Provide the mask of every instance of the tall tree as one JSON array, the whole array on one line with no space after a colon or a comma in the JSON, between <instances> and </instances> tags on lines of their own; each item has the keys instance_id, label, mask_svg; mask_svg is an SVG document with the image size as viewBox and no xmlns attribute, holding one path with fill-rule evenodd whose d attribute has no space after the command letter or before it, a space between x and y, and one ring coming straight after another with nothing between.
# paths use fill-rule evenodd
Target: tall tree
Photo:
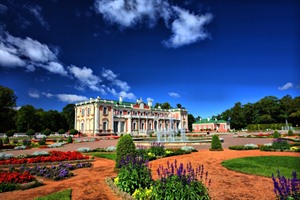
<instances>
[{"instance_id":1,"label":"tall tree","mask_svg":"<svg viewBox=\"0 0 300 200\"><path fill-rule=\"evenodd\" d=\"M73 104L68 104L63 108L62 112L62 116L63 115L68 125L69 126L64 128L69 130L73 128L74 128L75 111L74 108L75 110L75 105Z\"/></svg>"},{"instance_id":2,"label":"tall tree","mask_svg":"<svg viewBox=\"0 0 300 200\"><path fill-rule=\"evenodd\" d=\"M14 109L14 108L16 105L16 101L17 97L15 96L14 91L9 88L5 87L0 85L0 132L5 132L15 127L15 122L16 112Z\"/></svg>"},{"instance_id":3,"label":"tall tree","mask_svg":"<svg viewBox=\"0 0 300 200\"><path fill-rule=\"evenodd\" d=\"M169 103L167 102L166 102L162 104L161 107L163 109L170 109L171 107Z\"/></svg>"},{"instance_id":4,"label":"tall tree","mask_svg":"<svg viewBox=\"0 0 300 200\"><path fill-rule=\"evenodd\" d=\"M178 107L176 108L182 108L182 105L180 104L175 105Z\"/></svg>"},{"instance_id":5,"label":"tall tree","mask_svg":"<svg viewBox=\"0 0 300 200\"><path fill-rule=\"evenodd\" d=\"M197 121L195 119L195 118L192 114L188 114L188 129L191 131L193 131L192 124Z\"/></svg>"},{"instance_id":6,"label":"tall tree","mask_svg":"<svg viewBox=\"0 0 300 200\"><path fill-rule=\"evenodd\" d=\"M236 129L240 129L239 130L246 127L247 126L246 121L244 115L242 106L240 102L236 102L238 103L235 103L235 105L232 109L231 124L232 127Z\"/></svg>"},{"instance_id":7,"label":"tall tree","mask_svg":"<svg viewBox=\"0 0 300 200\"><path fill-rule=\"evenodd\" d=\"M16 126L17 124L17 131L20 132L24 132L30 129L32 129L36 130L37 129L39 124L37 114L36 116L36 111L34 107L30 105L24 105L26 106L22 106L18 111L17 118Z\"/></svg>"}]
</instances>

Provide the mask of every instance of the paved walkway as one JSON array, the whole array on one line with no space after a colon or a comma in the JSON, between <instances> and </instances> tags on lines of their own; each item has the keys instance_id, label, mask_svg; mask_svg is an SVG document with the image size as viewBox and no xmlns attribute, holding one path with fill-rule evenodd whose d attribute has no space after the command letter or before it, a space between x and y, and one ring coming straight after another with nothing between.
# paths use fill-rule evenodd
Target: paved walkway
<instances>
[{"instance_id":1,"label":"paved walkway","mask_svg":"<svg viewBox=\"0 0 300 200\"><path fill-rule=\"evenodd\" d=\"M92 149L99 148L106 148L110 146L116 146L118 141L118 140L114 139L112 140L103 140L92 142L87 142L77 143L67 144L62 147L58 148L50 148L42 149L36 148L24 150L16 150L6 151L6 153L10 153L14 156L16 156L22 154L31 154L36 151L50 151L54 150L63 151L76 151L78 148L83 147L88 147ZM223 148L227 148L230 146L238 145L251 144L249 143L256 144L262 144L269 143L274 139L270 138L240 138L234 137L234 134L225 134L227 135L222 135L219 137L224 139L224 143L223 141L222 146ZM193 145L196 149L201 150L210 148L210 144L203 144L199 145Z\"/></svg>"}]
</instances>

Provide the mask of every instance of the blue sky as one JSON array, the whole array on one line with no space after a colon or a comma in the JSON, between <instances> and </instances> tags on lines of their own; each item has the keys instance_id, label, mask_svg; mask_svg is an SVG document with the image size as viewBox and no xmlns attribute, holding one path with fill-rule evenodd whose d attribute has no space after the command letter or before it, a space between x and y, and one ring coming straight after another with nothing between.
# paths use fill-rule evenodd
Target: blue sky
<instances>
[{"instance_id":1,"label":"blue sky","mask_svg":"<svg viewBox=\"0 0 300 200\"><path fill-rule=\"evenodd\" d=\"M84 0L63 0L33 1L1 0L0 5L0 84L13 89L18 98L17 106L31 104L37 108L61 110L67 103L72 103L99 96L104 99L117 99L121 95L127 101L135 101L140 97L145 101L150 97L156 103L169 102L174 108L178 102L196 116L206 117L219 114L229 108L233 107L236 102L253 103L266 96L274 96L281 98L286 95L299 96L300 86L299 76L300 72L300 1L266 0L261 1L243 0L216 1L212 0L198 1L194 0L178 1L155 0L151 1L143 0Z\"/></svg>"}]
</instances>

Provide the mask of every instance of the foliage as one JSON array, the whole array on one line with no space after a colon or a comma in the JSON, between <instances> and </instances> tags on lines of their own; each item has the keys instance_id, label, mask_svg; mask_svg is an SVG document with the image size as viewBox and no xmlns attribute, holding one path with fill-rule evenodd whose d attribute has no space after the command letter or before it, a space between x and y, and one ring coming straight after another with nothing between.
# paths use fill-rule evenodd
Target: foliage
<instances>
[{"instance_id":1,"label":"foliage","mask_svg":"<svg viewBox=\"0 0 300 200\"><path fill-rule=\"evenodd\" d=\"M3 142L1 138L0 141L0 150L3 146Z\"/></svg>"},{"instance_id":2,"label":"foliage","mask_svg":"<svg viewBox=\"0 0 300 200\"><path fill-rule=\"evenodd\" d=\"M288 130L288 136L293 136L294 134L292 130Z\"/></svg>"},{"instance_id":3,"label":"foliage","mask_svg":"<svg viewBox=\"0 0 300 200\"><path fill-rule=\"evenodd\" d=\"M57 199L62 200L71 200L71 197L72 189L68 189L64 190L54 193L41 197L36 198L35 200L59 200Z\"/></svg>"},{"instance_id":4,"label":"foliage","mask_svg":"<svg viewBox=\"0 0 300 200\"><path fill-rule=\"evenodd\" d=\"M26 172L18 172L12 171L14 172L8 171L4 171L0 172L0 183L23 183L30 182L34 180L35 180L34 176L30 175L30 173L25 171Z\"/></svg>"},{"instance_id":5,"label":"foliage","mask_svg":"<svg viewBox=\"0 0 300 200\"><path fill-rule=\"evenodd\" d=\"M135 145L133 141L131 136L127 134L120 138L117 144L116 159L116 163L115 167L118 168L120 167L120 161L128 155L134 155L135 153Z\"/></svg>"},{"instance_id":6,"label":"foliage","mask_svg":"<svg viewBox=\"0 0 300 200\"><path fill-rule=\"evenodd\" d=\"M249 150L258 149L258 147L250 146L246 146L242 145L240 146L229 146L229 149L232 150Z\"/></svg>"},{"instance_id":7,"label":"foliage","mask_svg":"<svg viewBox=\"0 0 300 200\"><path fill-rule=\"evenodd\" d=\"M211 147L210 150L223 150L222 147L221 141L220 140L218 136L219 135L213 135L211 143Z\"/></svg>"},{"instance_id":8,"label":"foliage","mask_svg":"<svg viewBox=\"0 0 300 200\"><path fill-rule=\"evenodd\" d=\"M136 189L134 193L132 195L135 199L146 200L150 200L152 196L152 191L153 187L151 186L148 190L147 186L146 188L142 188Z\"/></svg>"},{"instance_id":9,"label":"foliage","mask_svg":"<svg viewBox=\"0 0 300 200\"><path fill-rule=\"evenodd\" d=\"M14 128L15 124L16 111L13 109L16 105L16 101L17 97L15 95L13 90L11 89L0 85L0 129L1 131L5 132L9 130Z\"/></svg>"},{"instance_id":10,"label":"foliage","mask_svg":"<svg viewBox=\"0 0 300 200\"><path fill-rule=\"evenodd\" d=\"M41 134L48 136L51 134L51 130L48 128L47 128L41 132L43 133Z\"/></svg>"},{"instance_id":11,"label":"foliage","mask_svg":"<svg viewBox=\"0 0 300 200\"><path fill-rule=\"evenodd\" d=\"M210 185L211 180L208 180L208 172L204 172L204 167L199 165L197 168L193 168L191 163L187 164L185 169L183 163L180 163L177 167L177 162L176 159L174 163L167 163L167 167L159 166L157 171L159 178L155 183L153 190L153 199L165 199L166 196L169 199L192 199L190 200L199 199L210 199L207 187L204 185ZM203 183L203 179L205 180Z\"/></svg>"},{"instance_id":12,"label":"foliage","mask_svg":"<svg viewBox=\"0 0 300 200\"><path fill-rule=\"evenodd\" d=\"M115 152L117 150L115 146L110 146L106 148L106 151L109 152Z\"/></svg>"},{"instance_id":13,"label":"foliage","mask_svg":"<svg viewBox=\"0 0 300 200\"><path fill-rule=\"evenodd\" d=\"M7 137L11 137L15 134L13 133L16 133L16 130L14 129L10 129L12 130L8 130L6 133Z\"/></svg>"},{"instance_id":14,"label":"foliage","mask_svg":"<svg viewBox=\"0 0 300 200\"><path fill-rule=\"evenodd\" d=\"M26 133L26 135L30 136L30 137L35 134L35 130L31 129L29 129Z\"/></svg>"},{"instance_id":15,"label":"foliage","mask_svg":"<svg viewBox=\"0 0 300 200\"><path fill-rule=\"evenodd\" d=\"M286 177L291 177L291 171L295 171L295 168L297 173L300 173L299 162L300 164L300 157L284 156L257 156L253 157L249 157L237 158L223 161L221 164L228 169L240 172L249 174L253 174L262 176L271 177L273 172L278 170L279 169L282 174Z\"/></svg>"},{"instance_id":16,"label":"foliage","mask_svg":"<svg viewBox=\"0 0 300 200\"><path fill-rule=\"evenodd\" d=\"M116 158L116 154L114 153L97 152L91 152L93 153L88 153L88 155L90 155L94 157L98 157L105 158L112 160L115 160Z\"/></svg>"},{"instance_id":17,"label":"foliage","mask_svg":"<svg viewBox=\"0 0 300 200\"><path fill-rule=\"evenodd\" d=\"M156 156L164 156L165 154L165 148L163 144L164 143L155 142L153 142L152 141L151 146L147 152L149 153L150 152Z\"/></svg>"},{"instance_id":18,"label":"foliage","mask_svg":"<svg viewBox=\"0 0 300 200\"><path fill-rule=\"evenodd\" d=\"M248 131L254 131L265 130L269 129L273 130L277 130L281 129L281 128L286 126L286 124L282 123L272 123L268 124L248 124L247 127ZM289 124L290 127L293 124Z\"/></svg>"},{"instance_id":19,"label":"foliage","mask_svg":"<svg viewBox=\"0 0 300 200\"><path fill-rule=\"evenodd\" d=\"M272 145L272 147L273 149L286 150L290 148L290 145L286 140L280 138L273 140Z\"/></svg>"},{"instance_id":20,"label":"foliage","mask_svg":"<svg viewBox=\"0 0 300 200\"><path fill-rule=\"evenodd\" d=\"M65 130L63 129L59 129L58 132L60 135L65 133Z\"/></svg>"},{"instance_id":21,"label":"foliage","mask_svg":"<svg viewBox=\"0 0 300 200\"><path fill-rule=\"evenodd\" d=\"M44 138L40 139L38 143L40 144L38 145L46 145L46 137L42 137Z\"/></svg>"},{"instance_id":22,"label":"foliage","mask_svg":"<svg viewBox=\"0 0 300 200\"><path fill-rule=\"evenodd\" d=\"M192 125L195 121L196 123L196 121L195 117L191 114L188 114L188 128L191 132L193 130Z\"/></svg>"},{"instance_id":23,"label":"foliage","mask_svg":"<svg viewBox=\"0 0 300 200\"><path fill-rule=\"evenodd\" d=\"M272 178L274 186L274 192L277 198L277 199L284 200L290 200L288 199L299 200L300 198L300 179L297 178L297 175L295 171L293 172L292 173L292 178L290 179L286 179L285 176L281 175L279 169L277 172L277 176L278 182L276 179L273 173L272 174Z\"/></svg>"},{"instance_id":24,"label":"foliage","mask_svg":"<svg viewBox=\"0 0 300 200\"><path fill-rule=\"evenodd\" d=\"M81 147L77 149L77 151L83 153L89 152L92 150L88 147Z\"/></svg>"},{"instance_id":25,"label":"foliage","mask_svg":"<svg viewBox=\"0 0 300 200\"><path fill-rule=\"evenodd\" d=\"M74 127L75 111L74 112L75 104L67 104L62 110L62 114L66 121L68 125L68 130Z\"/></svg>"},{"instance_id":26,"label":"foliage","mask_svg":"<svg viewBox=\"0 0 300 200\"><path fill-rule=\"evenodd\" d=\"M30 146L31 144L31 140L26 140L26 139L22 141L22 144L25 146Z\"/></svg>"},{"instance_id":27,"label":"foliage","mask_svg":"<svg viewBox=\"0 0 300 200\"><path fill-rule=\"evenodd\" d=\"M273 134L273 138L279 138L280 136L279 132L276 130L275 130Z\"/></svg>"},{"instance_id":28,"label":"foliage","mask_svg":"<svg viewBox=\"0 0 300 200\"><path fill-rule=\"evenodd\" d=\"M69 134L73 135L77 135L78 134L78 130L74 129L70 129L72 130L69 130Z\"/></svg>"},{"instance_id":29,"label":"foliage","mask_svg":"<svg viewBox=\"0 0 300 200\"><path fill-rule=\"evenodd\" d=\"M73 143L73 138L70 136L68 136L67 143Z\"/></svg>"},{"instance_id":30,"label":"foliage","mask_svg":"<svg viewBox=\"0 0 300 200\"><path fill-rule=\"evenodd\" d=\"M152 184L151 170L148 166L148 161L146 160L142 157L136 157L131 155L127 155L127 156L122 158L119 166L120 168L118 174L118 181L117 186L122 190L127 193L132 194L134 193L136 189L142 188L146 188L148 186Z\"/></svg>"},{"instance_id":31,"label":"foliage","mask_svg":"<svg viewBox=\"0 0 300 200\"><path fill-rule=\"evenodd\" d=\"M10 142L8 137L6 137L5 139L4 137L4 142L2 143L6 144L9 144Z\"/></svg>"}]
</instances>

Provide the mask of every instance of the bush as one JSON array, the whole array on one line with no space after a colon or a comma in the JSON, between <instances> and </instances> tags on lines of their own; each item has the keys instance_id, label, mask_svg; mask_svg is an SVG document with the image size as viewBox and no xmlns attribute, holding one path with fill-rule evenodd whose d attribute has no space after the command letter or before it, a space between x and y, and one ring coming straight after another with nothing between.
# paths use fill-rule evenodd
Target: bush
<instances>
[{"instance_id":1,"label":"bush","mask_svg":"<svg viewBox=\"0 0 300 200\"><path fill-rule=\"evenodd\" d=\"M242 146L230 146L229 149L232 150L249 150L258 149L258 147L256 146L244 146L240 145Z\"/></svg>"},{"instance_id":2,"label":"bush","mask_svg":"<svg viewBox=\"0 0 300 200\"><path fill-rule=\"evenodd\" d=\"M77 152L86 153L87 152L91 152L92 150L88 147L81 147L77 149Z\"/></svg>"},{"instance_id":3,"label":"bush","mask_svg":"<svg viewBox=\"0 0 300 200\"><path fill-rule=\"evenodd\" d=\"M288 130L288 136L293 136L294 134L292 130Z\"/></svg>"},{"instance_id":4,"label":"bush","mask_svg":"<svg viewBox=\"0 0 300 200\"><path fill-rule=\"evenodd\" d=\"M73 143L73 138L70 136L68 136L67 143Z\"/></svg>"},{"instance_id":5,"label":"bush","mask_svg":"<svg viewBox=\"0 0 300 200\"><path fill-rule=\"evenodd\" d=\"M136 189L142 188L146 188L146 187L151 185L153 181L151 175L151 171L149 167L148 166L148 161L147 161L142 157L136 157L133 155L127 155L125 158L121 159L119 165L120 169L118 173L118 179L117 186L122 190L127 193L132 194L134 193Z\"/></svg>"},{"instance_id":6,"label":"bush","mask_svg":"<svg viewBox=\"0 0 300 200\"><path fill-rule=\"evenodd\" d=\"M115 167L118 168L119 168L120 162L122 159L122 158L126 158L127 155L134 155L136 150L135 149L135 145L133 141L131 136L127 134L120 138L120 139L117 144L116 159L116 163Z\"/></svg>"},{"instance_id":7,"label":"bush","mask_svg":"<svg viewBox=\"0 0 300 200\"><path fill-rule=\"evenodd\" d=\"M278 131L274 131L273 136L273 138L279 138L280 136L279 132Z\"/></svg>"},{"instance_id":8,"label":"bush","mask_svg":"<svg viewBox=\"0 0 300 200\"><path fill-rule=\"evenodd\" d=\"M6 144L9 144L10 142L8 137L6 137L5 139L4 137L4 142L2 143Z\"/></svg>"},{"instance_id":9,"label":"bush","mask_svg":"<svg viewBox=\"0 0 300 200\"><path fill-rule=\"evenodd\" d=\"M286 150L290 148L290 144L285 140L280 138L273 140L272 146L271 146L273 149Z\"/></svg>"},{"instance_id":10,"label":"bush","mask_svg":"<svg viewBox=\"0 0 300 200\"><path fill-rule=\"evenodd\" d=\"M26 132L26 136L27 135L30 137L35 134L35 130L31 129L30 129Z\"/></svg>"},{"instance_id":11,"label":"bush","mask_svg":"<svg viewBox=\"0 0 300 200\"><path fill-rule=\"evenodd\" d=\"M43 134L47 136L49 136L51 134L51 130L48 128L46 128L46 129L42 131L42 135Z\"/></svg>"},{"instance_id":12,"label":"bush","mask_svg":"<svg viewBox=\"0 0 300 200\"><path fill-rule=\"evenodd\" d=\"M223 150L222 147L221 141L220 140L218 136L217 135L213 135L211 143L211 146L210 150Z\"/></svg>"},{"instance_id":13,"label":"bush","mask_svg":"<svg viewBox=\"0 0 300 200\"><path fill-rule=\"evenodd\" d=\"M191 163L187 164L186 170L181 162L178 166L176 159L174 163L169 163L168 161L167 167L159 166L157 171L159 178L155 183L152 191L152 195L153 199L165 199L166 196L169 199L187 199L194 200L198 199L209 200L210 198L207 187L204 185L210 185L210 180L208 180L208 172L204 172L204 168L203 165L196 168L192 167ZM205 183L203 183L203 179L205 179Z\"/></svg>"},{"instance_id":14,"label":"bush","mask_svg":"<svg viewBox=\"0 0 300 200\"><path fill-rule=\"evenodd\" d=\"M13 133L16 133L16 130L12 129L6 132L7 137L11 137L15 134Z\"/></svg>"},{"instance_id":15,"label":"bush","mask_svg":"<svg viewBox=\"0 0 300 200\"><path fill-rule=\"evenodd\" d=\"M31 144L31 140L23 140L22 143L24 146L30 146Z\"/></svg>"},{"instance_id":16,"label":"bush","mask_svg":"<svg viewBox=\"0 0 300 200\"><path fill-rule=\"evenodd\" d=\"M38 144L39 142L39 145L46 145L46 138L44 137L40 140L39 140Z\"/></svg>"},{"instance_id":17,"label":"bush","mask_svg":"<svg viewBox=\"0 0 300 200\"><path fill-rule=\"evenodd\" d=\"M69 130L69 134L73 135L77 135L78 134L78 130L74 129L70 129L72 130Z\"/></svg>"},{"instance_id":18,"label":"bush","mask_svg":"<svg viewBox=\"0 0 300 200\"><path fill-rule=\"evenodd\" d=\"M151 153L155 155L156 156L164 156L165 154L165 148L163 144L158 142L153 142L152 144L151 142L151 147L149 148L148 153Z\"/></svg>"},{"instance_id":19,"label":"bush","mask_svg":"<svg viewBox=\"0 0 300 200\"><path fill-rule=\"evenodd\" d=\"M64 134L65 132L65 130L63 129L59 129L58 132L60 134Z\"/></svg>"}]
</instances>

